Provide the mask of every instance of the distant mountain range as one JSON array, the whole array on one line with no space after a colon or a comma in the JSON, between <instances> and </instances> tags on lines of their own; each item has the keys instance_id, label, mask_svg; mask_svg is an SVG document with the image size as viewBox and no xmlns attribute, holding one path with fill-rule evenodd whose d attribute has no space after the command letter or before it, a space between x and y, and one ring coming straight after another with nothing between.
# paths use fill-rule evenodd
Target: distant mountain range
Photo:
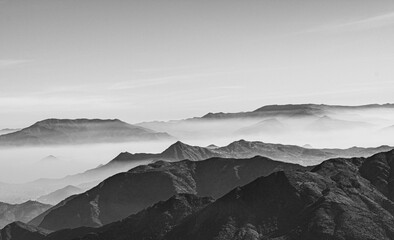
<instances>
[{"instance_id":1,"label":"distant mountain range","mask_svg":"<svg viewBox=\"0 0 394 240\"><path fill-rule=\"evenodd\" d=\"M0 135L0 146L15 146L38 145L50 145L73 144L98 143L137 141L158 140L168 140L173 138L166 133L158 132L138 126L135 126L121 121L117 119L112 120L90 119L47 119L36 123L29 127L21 129L21 130L3 135Z\"/></svg>"},{"instance_id":2,"label":"distant mountain range","mask_svg":"<svg viewBox=\"0 0 394 240\"><path fill-rule=\"evenodd\" d=\"M35 199L49 192L64 188L70 184L79 188L87 189L93 187L106 178L118 173L130 170L134 166L162 160L173 162L187 159L193 161L200 161L214 157L225 158L251 158L255 156L261 156L270 158L275 160L304 165L304 166L318 164L327 159L338 157L367 157L377 153L394 149L390 146L382 146L374 148L363 148L355 147L347 149L322 149L306 148L293 145L286 145L260 142L256 141L251 142L243 140L239 140L222 147L213 146L207 147L192 146L179 141L173 144L161 153L136 153L134 154L126 152L121 153L106 164L82 173L67 176L63 178L55 179L41 179L24 184L0 184L0 196L2 201L10 202L18 201L16 202L25 201L28 199Z\"/></svg>"},{"instance_id":3,"label":"distant mountain range","mask_svg":"<svg viewBox=\"0 0 394 240\"><path fill-rule=\"evenodd\" d=\"M271 141L275 139L280 142L296 135L304 136L305 140L310 135L324 133L340 133L339 137L345 137L347 132L354 130L358 130L364 134L369 134L376 133L378 130L393 124L394 104L376 104L357 106L341 106L317 104L296 104L294 105L272 105L264 106L253 111L230 113L209 113L201 117L197 117L181 120L174 120L165 122L157 121L137 123L136 125L159 131L166 132L179 139L198 139L227 138L248 138L252 136L256 139L267 139ZM317 145L316 138L313 139ZM297 144L305 144L301 142Z\"/></svg>"},{"instance_id":4,"label":"distant mountain range","mask_svg":"<svg viewBox=\"0 0 394 240\"><path fill-rule=\"evenodd\" d=\"M13 129L8 128L4 129L0 129L0 135L2 135L11 133L21 130L19 129Z\"/></svg>"},{"instance_id":5,"label":"distant mountain range","mask_svg":"<svg viewBox=\"0 0 394 240\"><path fill-rule=\"evenodd\" d=\"M63 200L73 195L81 193L84 191L83 189L70 185L67 186L61 189L59 189L46 195L44 195L38 198L37 201L44 203L53 205L57 204Z\"/></svg>"},{"instance_id":6,"label":"distant mountain range","mask_svg":"<svg viewBox=\"0 0 394 240\"><path fill-rule=\"evenodd\" d=\"M259 140L278 135L285 137L297 130L299 134L307 131L318 132L333 132L355 130L369 131L373 132L392 125L394 121L392 113L384 116L380 119L374 119L372 114L394 111L394 104L375 104L359 106L344 106L309 104L297 104L295 105L272 105L264 106L253 111L234 113L209 113L201 117L196 117L187 119L164 122L157 121L140 123L133 125L123 122L117 119L108 120L96 119L47 119L36 123L29 127L18 130L6 130L3 134L0 130L0 146L52 145L96 143L111 143L118 142L179 139L183 140L200 138L207 139L223 137L235 139L252 136Z\"/></svg>"},{"instance_id":7,"label":"distant mountain range","mask_svg":"<svg viewBox=\"0 0 394 240\"><path fill-rule=\"evenodd\" d=\"M344 111L349 110L360 110L383 109L394 109L394 104L374 104L355 106L328 105L322 104L288 104L286 105L267 105L250 112L232 113L209 113L200 118L205 119L224 119L235 118L266 117L272 117L279 116L294 117L317 116L324 116L327 112L340 110Z\"/></svg>"},{"instance_id":8,"label":"distant mountain range","mask_svg":"<svg viewBox=\"0 0 394 240\"><path fill-rule=\"evenodd\" d=\"M21 204L11 204L0 202L0 228L2 228L6 225L12 222L19 221L26 223L52 207L51 205L45 204L39 202L33 201L28 201Z\"/></svg>"},{"instance_id":9,"label":"distant mountain range","mask_svg":"<svg viewBox=\"0 0 394 240\"><path fill-rule=\"evenodd\" d=\"M254 141L238 140L226 146L220 147L206 147L192 146L178 141L161 153L157 154L141 153L134 154L126 152L120 154L106 165L102 166L105 168L113 164L125 163L140 160L149 160L154 161L158 160L177 161L186 159L194 161L202 160L214 157L229 158L250 158L258 155L281 161L296 163L304 165L310 165L319 163L324 160L337 157L365 157L370 156L379 152L392 150L394 147L386 146L382 146L374 148L366 148L354 147L346 149L323 149L305 148L293 145L288 145L268 143Z\"/></svg>"},{"instance_id":10,"label":"distant mountain range","mask_svg":"<svg viewBox=\"0 0 394 240\"><path fill-rule=\"evenodd\" d=\"M316 166L309 168L292 167L288 164L265 159L264 162L273 164L270 169L272 173L262 165L257 165L263 161L254 159L234 160L230 163L220 159L213 159L200 162L185 161L174 163L161 162L136 168L128 173L117 175L107 180L86 194L66 200L63 204L53 208L45 214L46 225L71 225L70 215L81 216L83 220L92 219L86 222L78 220L77 224L98 226L104 215L112 216L113 211L107 211L108 207L115 209L123 203L143 201L141 197L157 196L165 192L167 184L178 187L172 188L171 192L179 192L146 208L136 203L142 210L113 223L96 228L80 227L51 232L36 227L18 223L10 224L0 232L0 239L11 240L31 239L36 240L102 240L106 239L117 240L179 240L183 239L194 240L258 240L262 239L277 240L281 239L296 240L330 239L391 240L394 236L394 197L391 184L393 178L394 150L365 158L339 158L328 160ZM135 181L144 182L154 179L149 185L149 189L134 191L130 184L138 186ZM114 192L123 194L108 193L103 189L118 189ZM258 173L263 175L250 177L248 173ZM197 196L204 195L217 195L213 198ZM80 202L78 207L70 202ZM61 216L66 216L65 221L61 221ZM49 219L57 220L51 224ZM232 190L227 189L234 183ZM164 187L159 191L159 184ZM196 191L191 195L190 190ZM19 237L24 233L24 238Z\"/></svg>"}]
</instances>

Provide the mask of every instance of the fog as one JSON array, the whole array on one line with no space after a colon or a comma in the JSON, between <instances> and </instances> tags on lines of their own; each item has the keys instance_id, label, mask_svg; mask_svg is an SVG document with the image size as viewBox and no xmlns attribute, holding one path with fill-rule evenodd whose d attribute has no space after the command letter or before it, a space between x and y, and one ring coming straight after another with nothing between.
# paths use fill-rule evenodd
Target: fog
<instances>
[{"instance_id":1,"label":"fog","mask_svg":"<svg viewBox=\"0 0 394 240\"><path fill-rule=\"evenodd\" d=\"M35 180L39 178L60 178L67 175L79 173L96 167L101 164L105 164L122 152L126 151L133 152L161 152L173 142L163 141L150 141L148 142L137 142L106 144L74 145L60 146L38 147L27 147L5 148L0 148L0 182L15 183L22 183ZM55 157L55 159L44 159L50 155Z\"/></svg>"},{"instance_id":2,"label":"fog","mask_svg":"<svg viewBox=\"0 0 394 240\"><path fill-rule=\"evenodd\" d=\"M159 131L165 131L179 139L191 144L203 146L210 144L221 145L225 145L233 141L241 139L268 142L273 143L292 144L302 146L307 144L317 148L347 148L355 146L366 147L374 147L382 145L394 145L394 140L393 136L394 128L394 109L390 110L378 110L374 109L368 110L360 110L336 109L334 110L328 110L321 114L313 116L295 117L291 117L280 115L266 117L198 120L174 121L165 123L161 122L144 123L144 126Z\"/></svg>"},{"instance_id":3,"label":"fog","mask_svg":"<svg viewBox=\"0 0 394 240\"><path fill-rule=\"evenodd\" d=\"M295 117L289 117L281 115L267 117L245 118L241 119L189 120L166 122L154 122L144 126L162 132L167 132L180 140L192 145L205 146L212 144L223 146L240 139L251 140L274 143L291 144L302 146L307 144L317 148L348 148L353 146L372 147L383 145L394 145L393 133L394 129L394 110L348 110L338 109L327 111L317 116ZM122 152L127 151L133 153L143 152L150 153L157 153L162 151L175 141L157 141L102 144L89 144L60 146L4 148L0 149L0 182L17 183L32 181L39 178L60 178L67 175L79 173L96 167L101 164L105 164ZM56 158L44 159L50 155Z\"/></svg>"},{"instance_id":4,"label":"fog","mask_svg":"<svg viewBox=\"0 0 394 240\"><path fill-rule=\"evenodd\" d=\"M157 131L169 133L177 139L191 145L206 146L212 144L223 146L241 139L271 143L289 144L317 148L349 148L354 146L367 147L375 147L383 145L394 146L394 110L360 110L334 109L317 115L301 116L288 116L279 114L261 117L222 119L199 119L163 122L144 123L144 126ZM140 164L146 164L150 161L135 162L126 166L115 165L98 173L78 175L74 177L63 178L68 175L73 175L93 169L102 164L106 164L122 152L141 153L158 153L163 151L177 140L169 140L166 141L132 142L124 143L90 144L36 147L13 147L0 149L0 201L15 202L20 202L33 199L70 184L86 189L91 188L107 177L119 172L128 170ZM43 178L60 179L62 180L46 180L34 181ZM33 183L23 184L32 181Z\"/></svg>"}]
</instances>

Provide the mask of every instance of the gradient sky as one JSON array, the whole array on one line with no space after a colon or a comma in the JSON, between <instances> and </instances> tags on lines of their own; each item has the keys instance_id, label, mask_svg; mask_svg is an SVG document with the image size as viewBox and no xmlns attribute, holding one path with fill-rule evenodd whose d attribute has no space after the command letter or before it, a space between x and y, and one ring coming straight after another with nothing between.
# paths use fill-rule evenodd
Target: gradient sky
<instances>
[{"instance_id":1,"label":"gradient sky","mask_svg":"<svg viewBox=\"0 0 394 240\"><path fill-rule=\"evenodd\" d=\"M393 102L394 78L394 1L386 0L193 0L0 0L0 128L13 127L23 127L42 119L51 117L62 118L118 118L133 123L148 120L165 120L191 117L219 111L231 112L253 110L263 105L306 102L350 105Z\"/></svg>"}]
</instances>

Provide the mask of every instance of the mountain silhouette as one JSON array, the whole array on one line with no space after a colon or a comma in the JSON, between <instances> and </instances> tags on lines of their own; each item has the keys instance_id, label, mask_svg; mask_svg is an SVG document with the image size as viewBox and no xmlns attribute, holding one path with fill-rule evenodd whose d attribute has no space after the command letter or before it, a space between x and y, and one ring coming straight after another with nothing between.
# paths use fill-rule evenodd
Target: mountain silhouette
<instances>
[{"instance_id":1,"label":"mountain silhouette","mask_svg":"<svg viewBox=\"0 0 394 240\"><path fill-rule=\"evenodd\" d=\"M86 240L124 240L128 239L143 240L201 240L241 240L245 239L258 240L263 239L276 240L280 239L299 240L329 239L390 240L394 238L394 210L392 177L394 158L394 150L380 153L367 158L339 158L331 159L309 169L287 169L276 171L268 175L260 177L242 186L237 186L215 200L188 194L176 194L165 201L161 201L122 220L97 228L83 227L63 230L48 234L42 234L40 240L69 240L73 239ZM212 183L216 183L208 175L202 177ZM153 167L140 167L138 171ZM32 233L36 233L38 228L32 228ZM14 240L19 238L9 238Z\"/></svg>"},{"instance_id":2,"label":"mountain silhouette","mask_svg":"<svg viewBox=\"0 0 394 240\"><path fill-rule=\"evenodd\" d=\"M147 165L137 167L127 172L115 175L105 180L95 187L84 193L70 197L36 218L31 223L49 230L58 230L68 228L74 228L83 226L98 227L121 219L139 211L159 201L167 199L176 194L183 193L197 194L199 196L211 196L216 198L221 196L233 188L247 183L260 176L284 169L306 169L299 165L270 160L263 157L255 157L250 159L229 159L213 158L198 162L186 160L178 162L168 162L160 161Z\"/></svg>"},{"instance_id":3,"label":"mountain silhouette","mask_svg":"<svg viewBox=\"0 0 394 240\"><path fill-rule=\"evenodd\" d=\"M132 125L121 121L117 119L110 120L92 119L47 119L38 122L29 127L22 129L18 131L0 136L0 146L14 146L37 145L50 145L73 144L93 143L112 142L121 142L141 140L158 140L171 139L171 136L165 133L160 133L141 127Z\"/></svg>"}]
</instances>

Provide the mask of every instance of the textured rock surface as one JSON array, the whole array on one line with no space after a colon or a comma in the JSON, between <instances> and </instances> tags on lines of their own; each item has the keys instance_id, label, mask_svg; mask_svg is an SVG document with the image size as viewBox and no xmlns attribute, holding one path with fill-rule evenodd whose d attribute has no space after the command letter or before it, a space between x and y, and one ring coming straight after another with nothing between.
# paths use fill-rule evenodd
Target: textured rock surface
<instances>
[{"instance_id":1,"label":"textured rock surface","mask_svg":"<svg viewBox=\"0 0 394 240\"><path fill-rule=\"evenodd\" d=\"M178 193L188 193L200 196L211 196L217 199L235 187L246 184L261 176L284 169L305 169L302 166L275 161L261 157L256 157L249 159L226 159L214 158L199 162L185 161L171 163L162 161L147 165L137 167L125 173L121 173L107 179L94 188L82 194L75 196L60 203L49 211L38 217L41 221L31 221L44 229L55 230L84 226L97 227L119 220L139 211L159 201L165 200Z\"/></svg>"},{"instance_id":2,"label":"textured rock surface","mask_svg":"<svg viewBox=\"0 0 394 240\"><path fill-rule=\"evenodd\" d=\"M379 192L380 185L363 177L365 168L370 164L374 165L385 159L392 159L394 152L379 154L367 159L335 159L326 161L309 172L278 172L266 177L262 177L243 187L234 190L201 211L195 214L176 227L165 239L208 239L222 240L259 239L295 239L299 240L326 239L388 239L394 239L394 204L388 197L388 193ZM368 177L377 176L387 171L383 167L375 171L370 171Z\"/></svg>"}]
</instances>

